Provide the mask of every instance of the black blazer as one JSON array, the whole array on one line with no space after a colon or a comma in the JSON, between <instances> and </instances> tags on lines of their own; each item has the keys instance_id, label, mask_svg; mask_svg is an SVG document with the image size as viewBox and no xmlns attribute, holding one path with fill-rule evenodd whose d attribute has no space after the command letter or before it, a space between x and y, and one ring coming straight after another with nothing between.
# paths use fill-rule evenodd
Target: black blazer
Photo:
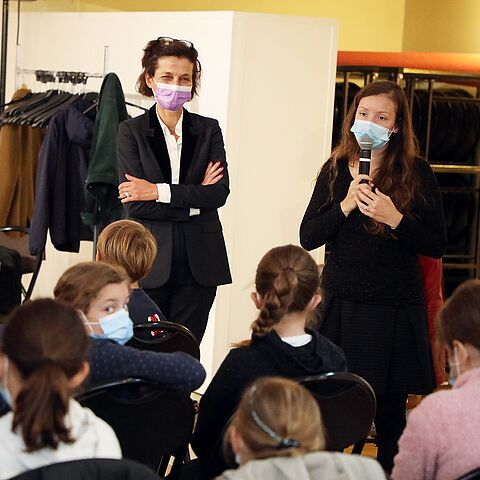
<instances>
[{"instance_id":1,"label":"black blazer","mask_svg":"<svg viewBox=\"0 0 480 480\"><path fill-rule=\"evenodd\" d=\"M231 283L231 278L224 239L217 209L224 205L229 194L229 182L225 150L221 130L217 121L213 119L183 111L182 148L180 167L180 184L172 186L170 161L164 136L153 105L149 111L138 117L122 122L119 127L118 144L119 176L120 182L125 181L125 173L156 183L169 183L171 190L171 202L167 204L153 201L143 202L133 202L124 204L127 212L127 217L140 222L152 232L156 239L158 251L151 272L142 282L142 288L155 288L161 286L169 280L173 251L173 223L179 223L184 232L187 255L191 271L196 281L205 287ZM201 185L209 161L220 161L223 168L223 178L214 185L205 186ZM200 215L194 216L189 215L190 208L200 208Z\"/></svg>"}]
</instances>

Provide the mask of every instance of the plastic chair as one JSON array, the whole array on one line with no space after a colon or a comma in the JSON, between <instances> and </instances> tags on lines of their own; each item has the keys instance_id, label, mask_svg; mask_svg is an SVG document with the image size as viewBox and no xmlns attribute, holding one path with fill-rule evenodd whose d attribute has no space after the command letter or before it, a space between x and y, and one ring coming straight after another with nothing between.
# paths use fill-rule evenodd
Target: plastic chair
<instances>
[{"instance_id":1,"label":"plastic chair","mask_svg":"<svg viewBox=\"0 0 480 480\"><path fill-rule=\"evenodd\" d=\"M479 480L480 478L480 467L473 470L471 471L458 478L457 480Z\"/></svg>"},{"instance_id":2,"label":"plastic chair","mask_svg":"<svg viewBox=\"0 0 480 480\"><path fill-rule=\"evenodd\" d=\"M21 259L20 263L21 275L28 274L33 274L27 287L22 284L22 293L24 302L30 299L38 276L42 261L44 257L44 252L42 252L37 255L30 255L29 250L29 228L22 226L4 226L0 228L0 245L10 248L19 252ZM10 235L15 232L22 235Z\"/></svg>"},{"instance_id":3,"label":"plastic chair","mask_svg":"<svg viewBox=\"0 0 480 480\"><path fill-rule=\"evenodd\" d=\"M304 377L296 380L311 392L319 404L327 438L326 451L341 451L354 443L353 453L361 453L366 439L370 431L376 413L376 399L374 391L368 382L358 375L346 372L332 372L321 375Z\"/></svg>"},{"instance_id":4,"label":"plastic chair","mask_svg":"<svg viewBox=\"0 0 480 480\"><path fill-rule=\"evenodd\" d=\"M142 350L148 350L168 353L181 351L186 353L199 360L200 358L200 349L199 344L193 333L189 329L182 325L176 323L165 321L151 322L134 325L134 335L128 343L129 346Z\"/></svg>"},{"instance_id":5,"label":"plastic chair","mask_svg":"<svg viewBox=\"0 0 480 480\"><path fill-rule=\"evenodd\" d=\"M145 466L133 461L125 459L105 459L96 458L92 459L86 459L69 461L52 464L22 473L9 480L56 480L60 479L77 480L96 480L101 478L103 480L157 480L160 478L150 469Z\"/></svg>"},{"instance_id":6,"label":"plastic chair","mask_svg":"<svg viewBox=\"0 0 480 480\"><path fill-rule=\"evenodd\" d=\"M187 393L167 389L157 383L137 378L128 378L92 387L76 395L76 399L85 407L90 408L94 413L112 426L119 440L124 457L143 463L155 469L159 474L164 475L171 457L175 457L169 478L177 478L181 466L187 455L189 442L192 434L195 414L192 400Z\"/></svg>"}]
</instances>

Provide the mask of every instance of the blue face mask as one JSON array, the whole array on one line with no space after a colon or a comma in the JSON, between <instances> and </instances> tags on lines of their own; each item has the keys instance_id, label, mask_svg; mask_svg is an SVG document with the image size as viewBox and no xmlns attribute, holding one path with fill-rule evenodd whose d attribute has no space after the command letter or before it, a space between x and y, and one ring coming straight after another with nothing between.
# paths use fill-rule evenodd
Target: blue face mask
<instances>
[{"instance_id":1,"label":"blue face mask","mask_svg":"<svg viewBox=\"0 0 480 480\"><path fill-rule=\"evenodd\" d=\"M372 149L379 149L385 146L389 140L391 135L393 132L382 126L370 121L358 119L356 119L353 125L350 130L355 136L358 142L364 137L368 137L372 142Z\"/></svg>"},{"instance_id":2,"label":"blue face mask","mask_svg":"<svg viewBox=\"0 0 480 480\"><path fill-rule=\"evenodd\" d=\"M4 353L3 358L3 376L2 385L0 385L0 394L3 398L10 408L12 408L13 401L10 393L7 387L8 371L9 363L8 358Z\"/></svg>"},{"instance_id":3,"label":"blue face mask","mask_svg":"<svg viewBox=\"0 0 480 480\"><path fill-rule=\"evenodd\" d=\"M129 341L133 336L133 323L129 316L128 312L123 308L111 314L101 318L98 323L103 330L103 334L97 334L92 331L90 335L92 338L109 339L121 345L123 345ZM90 326L92 322L86 322L86 324Z\"/></svg>"}]
</instances>

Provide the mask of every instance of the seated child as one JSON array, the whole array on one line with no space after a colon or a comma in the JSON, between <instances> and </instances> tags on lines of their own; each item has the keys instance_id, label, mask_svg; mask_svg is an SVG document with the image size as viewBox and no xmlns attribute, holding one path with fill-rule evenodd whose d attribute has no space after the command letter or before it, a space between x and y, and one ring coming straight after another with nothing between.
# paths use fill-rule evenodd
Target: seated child
<instances>
[{"instance_id":1,"label":"seated child","mask_svg":"<svg viewBox=\"0 0 480 480\"><path fill-rule=\"evenodd\" d=\"M442 389L428 396L416 407L410 413L406 427L398 443L399 451L395 457L391 478L395 480L432 480L447 480L459 478L480 467L477 445L480 440L480 408L478 399L480 395L480 279L466 281L456 288L437 315L436 330L439 350L446 349L449 367L449 382L453 385L453 389Z\"/></svg>"},{"instance_id":2,"label":"seated child","mask_svg":"<svg viewBox=\"0 0 480 480\"><path fill-rule=\"evenodd\" d=\"M155 238L150 231L141 224L131 220L119 220L108 225L100 234L98 238L96 259L114 265L123 267L129 276L131 290L129 304L129 314L134 324L146 323L151 316L157 321L165 321L166 319L154 301L139 287L139 283L149 272L155 259L157 251L157 244Z\"/></svg>"},{"instance_id":3,"label":"seated child","mask_svg":"<svg viewBox=\"0 0 480 480\"><path fill-rule=\"evenodd\" d=\"M292 378L320 374L332 371L346 371L346 362L342 350L316 331L308 327L310 317L321 300L319 292L319 269L311 255L299 246L287 245L272 249L264 255L257 268L255 283L256 291L250 295L258 311L257 319L252 323L252 335L250 339L241 343L231 350L220 366L200 402L199 413L192 441L192 446L199 459L196 463L201 463L209 458L222 432L235 410L246 386L259 377L276 375Z\"/></svg>"},{"instance_id":4,"label":"seated child","mask_svg":"<svg viewBox=\"0 0 480 480\"><path fill-rule=\"evenodd\" d=\"M240 468L223 472L216 480L244 480L248 479L283 480L315 480L319 479L340 480L382 480L386 478L381 466L373 459L364 456L322 451L325 443L321 414L314 398L304 387L293 381L278 377L265 377L258 380L245 391L225 437L225 442L230 444Z\"/></svg>"},{"instance_id":5,"label":"seated child","mask_svg":"<svg viewBox=\"0 0 480 480\"><path fill-rule=\"evenodd\" d=\"M158 382L170 388L189 393L200 386L205 378L205 370L197 360L184 352L160 353L149 351L142 351L124 345L133 337L133 324L128 313L128 305L130 289L130 281L123 268L98 261L80 263L67 269L58 281L54 289L54 295L56 299L73 307L82 312L85 328L92 339L90 363L91 367L90 381L95 383L130 377L140 377Z\"/></svg>"},{"instance_id":6,"label":"seated child","mask_svg":"<svg viewBox=\"0 0 480 480\"><path fill-rule=\"evenodd\" d=\"M50 299L41 299L28 302L17 308L7 320L2 340L0 359L0 380L2 397L13 410L0 418L0 479L8 479L25 471L54 463L86 458L121 458L121 450L115 434L109 425L97 417L88 409L81 407L72 397L73 391L82 383L89 371L87 352L89 341L78 313L72 308Z\"/></svg>"}]
</instances>

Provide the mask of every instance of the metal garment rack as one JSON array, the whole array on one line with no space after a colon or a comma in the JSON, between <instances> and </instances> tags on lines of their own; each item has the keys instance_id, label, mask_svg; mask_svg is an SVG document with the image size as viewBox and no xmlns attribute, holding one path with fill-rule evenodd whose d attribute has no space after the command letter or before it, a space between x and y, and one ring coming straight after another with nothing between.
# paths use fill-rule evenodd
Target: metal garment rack
<instances>
[{"instance_id":1,"label":"metal garment rack","mask_svg":"<svg viewBox=\"0 0 480 480\"><path fill-rule=\"evenodd\" d=\"M64 71L48 70L28 69L20 68L17 64L16 69L16 88L18 88L19 80L19 76L23 74L37 75L40 73L48 74L56 78L61 82L66 83L70 82L75 84L84 83L90 78L104 78L108 71L109 49L109 45L104 45L103 72L101 73L88 72L70 71L62 70ZM19 56L17 55L17 61Z\"/></svg>"},{"instance_id":2,"label":"metal garment rack","mask_svg":"<svg viewBox=\"0 0 480 480\"><path fill-rule=\"evenodd\" d=\"M341 114L341 119L345 118L349 107L349 82L353 81L361 86L379 79L389 80L403 84L412 111L414 103L415 89L420 84L426 88L426 116L425 145L421 155L427 160L431 160L431 146L433 107L433 102L460 102L480 104L480 75L448 72L430 71L398 67L362 66L347 66L343 65L337 67L337 80L341 81L342 95L339 110ZM480 161L476 164L468 165L453 163L431 163L431 167L436 174L449 173L462 175L471 175L473 186L466 188L445 187L441 190L446 192L476 195L477 201L476 209L473 221L474 225L472 231L473 238L471 255L449 254L444 255L444 270L471 272L473 277L480 278ZM435 86L439 83L454 84L477 89L473 97L434 96ZM480 160L480 139L477 144L477 159Z\"/></svg>"},{"instance_id":3,"label":"metal garment rack","mask_svg":"<svg viewBox=\"0 0 480 480\"><path fill-rule=\"evenodd\" d=\"M9 7L9 0L3 0L2 7L2 26L1 43L0 66L0 105L5 104L6 83L7 50L8 44L8 29ZM0 113L2 111L0 108Z\"/></svg>"}]
</instances>

